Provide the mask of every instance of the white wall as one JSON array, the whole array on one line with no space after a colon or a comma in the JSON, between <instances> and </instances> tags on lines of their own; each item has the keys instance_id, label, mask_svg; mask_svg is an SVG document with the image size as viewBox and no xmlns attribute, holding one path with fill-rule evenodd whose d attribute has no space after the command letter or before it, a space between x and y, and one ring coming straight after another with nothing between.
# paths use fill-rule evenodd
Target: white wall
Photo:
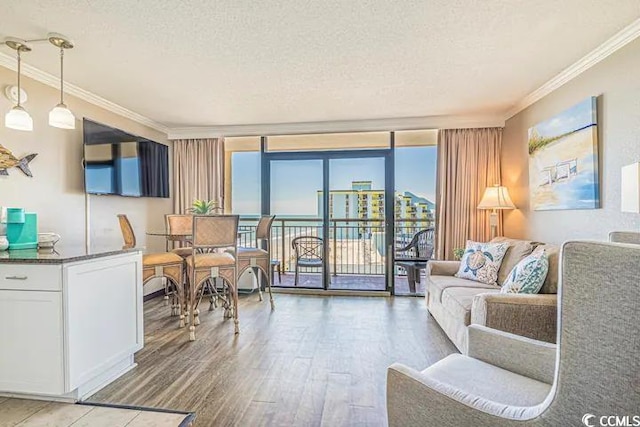
<instances>
[{"instance_id":1,"label":"white wall","mask_svg":"<svg viewBox=\"0 0 640 427\"><path fill-rule=\"evenodd\" d=\"M48 125L48 111L59 102L59 94L57 90L28 78L23 78L23 86L28 94L28 102L24 104L34 120L34 132L17 131L4 127L4 115L13 104L3 96L5 86L15 84L16 78L15 72L0 66L0 117L0 143L19 158L31 153L39 154L30 164L34 178L29 178L16 168L9 169L9 177L0 177L0 206L11 207L23 207L38 214L40 232L55 232L61 235L60 248L85 245L85 196L83 188L83 171L81 165L83 147L82 118L85 117L164 144L171 144L164 134L68 95L64 100L77 117L76 130L71 131L53 128ZM164 250L164 239L145 237L146 230L162 230L164 226L163 214L172 212L172 203L170 199L128 198L113 196L90 196L90 218L91 242L94 247L122 247L122 239L116 216L120 212L129 216L136 232L139 246L146 246L150 251ZM145 292L151 291L156 287L152 285Z\"/></svg>"},{"instance_id":2,"label":"white wall","mask_svg":"<svg viewBox=\"0 0 640 427\"><path fill-rule=\"evenodd\" d=\"M506 211L504 217L504 229L507 236L525 238L554 243L560 243L569 239L606 239L609 232L615 230L631 230L640 231L640 214L620 212L620 179L622 166L640 161L640 38L508 120L504 128L502 162L502 181L509 189L518 210ZM527 132L532 125L549 118L590 96L598 96L598 116L600 156L601 209L589 210L532 211L529 207L529 192Z\"/></svg>"}]
</instances>

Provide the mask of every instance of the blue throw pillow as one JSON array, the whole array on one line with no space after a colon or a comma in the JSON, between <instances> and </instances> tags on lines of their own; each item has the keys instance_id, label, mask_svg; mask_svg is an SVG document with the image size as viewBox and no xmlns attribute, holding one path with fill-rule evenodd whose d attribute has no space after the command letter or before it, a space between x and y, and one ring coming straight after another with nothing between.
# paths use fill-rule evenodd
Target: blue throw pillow
<instances>
[{"instance_id":1,"label":"blue throw pillow","mask_svg":"<svg viewBox=\"0 0 640 427\"><path fill-rule=\"evenodd\" d=\"M455 276L459 278L463 278L487 284L496 284L499 269L505 254L510 245L506 242L502 243L480 243L472 241L467 241L466 247L462 257L459 269Z\"/></svg>"},{"instance_id":2,"label":"blue throw pillow","mask_svg":"<svg viewBox=\"0 0 640 427\"><path fill-rule=\"evenodd\" d=\"M537 294L543 285L549 269L549 262L548 257L543 248L537 248L532 254L522 259L511 271L508 277L505 281L501 289L501 293Z\"/></svg>"}]
</instances>

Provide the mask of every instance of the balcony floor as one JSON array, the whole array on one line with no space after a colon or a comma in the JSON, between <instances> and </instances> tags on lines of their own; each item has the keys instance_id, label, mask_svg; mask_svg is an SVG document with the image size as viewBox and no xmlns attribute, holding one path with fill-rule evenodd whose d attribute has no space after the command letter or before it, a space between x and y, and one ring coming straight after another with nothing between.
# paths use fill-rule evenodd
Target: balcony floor
<instances>
[{"instance_id":1,"label":"balcony floor","mask_svg":"<svg viewBox=\"0 0 640 427\"><path fill-rule=\"evenodd\" d=\"M385 291L385 276L378 275L338 274L337 276L331 276L330 289L339 290L374 291ZM395 295L424 295L426 280L423 273L421 282L416 284L416 294L410 293L408 283L406 276L395 275ZM322 289L322 282L320 273L301 273L299 276L299 282L297 288L303 288ZM291 288L296 288L294 281L295 276L293 272L287 272L282 274L282 279L279 283L277 273L274 282L274 287Z\"/></svg>"}]
</instances>

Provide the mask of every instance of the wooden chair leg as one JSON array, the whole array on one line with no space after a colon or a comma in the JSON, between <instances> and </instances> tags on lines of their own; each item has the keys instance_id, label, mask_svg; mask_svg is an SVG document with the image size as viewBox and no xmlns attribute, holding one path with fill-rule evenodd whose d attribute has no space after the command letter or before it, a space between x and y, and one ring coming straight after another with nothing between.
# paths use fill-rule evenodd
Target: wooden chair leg
<instances>
[{"instance_id":1,"label":"wooden chair leg","mask_svg":"<svg viewBox=\"0 0 640 427\"><path fill-rule=\"evenodd\" d=\"M240 331L239 327L238 304L238 292L237 283L233 285L231 290L233 303L233 309L234 329L234 333L239 335Z\"/></svg>"},{"instance_id":2,"label":"wooden chair leg","mask_svg":"<svg viewBox=\"0 0 640 427\"><path fill-rule=\"evenodd\" d=\"M192 269L191 274L190 280L189 299L189 314L188 312L189 320L189 340L194 342L196 338L195 334L196 318L195 320L196 313L195 315L196 310L198 297L197 292L195 280L196 276L195 269Z\"/></svg>"},{"instance_id":3,"label":"wooden chair leg","mask_svg":"<svg viewBox=\"0 0 640 427\"><path fill-rule=\"evenodd\" d=\"M263 301L262 287L260 283L260 280L262 275L260 274L261 270L257 267L253 267L252 270L253 270L256 281L258 288L259 297L259 301ZM267 279L268 281L268 276Z\"/></svg>"}]
</instances>

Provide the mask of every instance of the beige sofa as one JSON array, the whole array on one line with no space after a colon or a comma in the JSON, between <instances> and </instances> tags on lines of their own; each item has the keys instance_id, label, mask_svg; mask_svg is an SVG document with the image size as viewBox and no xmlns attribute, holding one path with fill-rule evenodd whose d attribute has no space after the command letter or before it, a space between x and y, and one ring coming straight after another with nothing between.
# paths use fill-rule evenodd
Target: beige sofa
<instances>
[{"instance_id":1,"label":"beige sofa","mask_svg":"<svg viewBox=\"0 0 640 427\"><path fill-rule=\"evenodd\" d=\"M504 258L498 274L498 286L485 284L455 277L460 263L456 261L429 261L427 268L427 289L425 297L428 310L456 346L463 354L467 354L468 326L472 323L538 340L554 343L556 339L557 308L558 256L559 249L551 245L546 245L536 242L498 237L491 242L509 242L509 247ZM512 268L539 245L545 247L549 256L549 273L539 294L501 294L500 289Z\"/></svg>"}]
</instances>

